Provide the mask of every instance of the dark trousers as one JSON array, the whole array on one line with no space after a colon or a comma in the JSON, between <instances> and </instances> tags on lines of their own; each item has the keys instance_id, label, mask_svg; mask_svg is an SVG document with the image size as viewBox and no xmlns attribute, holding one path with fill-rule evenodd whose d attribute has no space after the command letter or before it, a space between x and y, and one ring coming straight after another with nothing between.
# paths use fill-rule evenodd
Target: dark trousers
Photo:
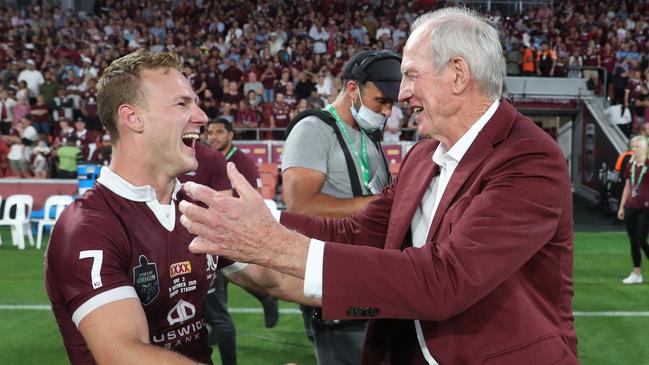
<instances>
[{"instance_id":1,"label":"dark trousers","mask_svg":"<svg viewBox=\"0 0 649 365\"><path fill-rule=\"evenodd\" d=\"M236 354L236 333L234 324L227 309L227 282L222 275L218 275L215 279L208 293L205 305L205 319L210 327L208 342L211 345L216 344L219 348L221 360L223 365L237 365Z\"/></svg>"},{"instance_id":2,"label":"dark trousers","mask_svg":"<svg viewBox=\"0 0 649 365\"><path fill-rule=\"evenodd\" d=\"M228 282L223 276L218 275L215 279L211 287L208 292L205 305L205 319L210 327L208 338L208 345L218 345L221 359L223 365L236 365L236 330L227 308L227 292ZM277 323L277 306L276 299L270 296L253 292L245 289L252 295L263 304L267 327L269 327L266 310L270 302L274 303L270 307L275 309L275 316L274 323Z\"/></svg>"},{"instance_id":3,"label":"dark trousers","mask_svg":"<svg viewBox=\"0 0 649 365\"><path fill-rule=\"evenodd\" d=\"M368 321L364 320L342 321L338 323L331 323L314 317L313 315L315 308L309 307L302 307L305 329L308 337L315 345L316 358L319 365L355 365L360 364L365 337L367 329Z\"/></svg>"},{"instance_id":4,"label":"dark trousers","mask_svg":"<svg viewBox=\"0 0 649 365\"><path fill-rule=\"evenodd\" d=\"M641 267L641 249L643 250L647 258L649 259L649 246L646 241L649 234L649 210L640 209L626 208L625 211L625 219L627 231L630 241L631 251L631 255L633 263L633 267Z\"/></svg>"}]
</instances>

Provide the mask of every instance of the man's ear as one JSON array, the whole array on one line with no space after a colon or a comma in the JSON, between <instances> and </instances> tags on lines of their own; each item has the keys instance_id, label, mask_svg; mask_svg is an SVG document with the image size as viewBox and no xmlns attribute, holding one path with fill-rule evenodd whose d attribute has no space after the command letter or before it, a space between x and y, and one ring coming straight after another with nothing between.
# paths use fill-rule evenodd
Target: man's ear
<instances>
[{"instance_id":1,"label":"man's ear","mask_svg":"<svg viewBox=\"0 0 649 365\"><path fill-rule=\"evenodd\" d=\"M358 96L358 82L354 80L351 80L346 82L346 90L347 94L351 99L352 103Z\"/></svg>"},{"instance_id":2,"label":"man's ear","mask_svg":"<svg viewBox=\"0 0 649 365\"><path fill-rule=\"evenodd\" d=\"M122 124L126 128L136 133L142 133L144 128L144 124L142 119L139 115L138 112L134 106L129 104L123 104L118 107L117 113L118 123Z\"/></svg>"},{"instance_id":3,"label":"man's ear","mask_svg":"<svg viewBox=\"0 0 649 365\"><path fill-rule=\"evenodd\" d=\"M471 81L472 77L467 63L465 59L461 57L457 56L452 58L449 64L453 77L452 90L454 94L458 95L465 91Z\"/></svg>"}]
</instances>

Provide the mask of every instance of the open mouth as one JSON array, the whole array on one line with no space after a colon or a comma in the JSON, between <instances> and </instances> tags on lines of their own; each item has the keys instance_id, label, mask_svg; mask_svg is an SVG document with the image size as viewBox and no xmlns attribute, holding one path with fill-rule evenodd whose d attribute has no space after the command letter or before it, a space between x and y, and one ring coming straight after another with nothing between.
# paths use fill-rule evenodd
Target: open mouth
<instances>
[{"instance_id":1,"label":"open mouth","mask_svg":"<svg viewBox=\"0 0 649 365\"><path fill-rule=\"evenodd\" d=\"M418 114L422 111L423 111L424 108L420 106L416 106L412 108L412 110L414 114Z\"/></svg>"},{"instance_id":2,"label":"open mouth","mask_svg":"<svg viewBox=\"0 0 649 365\"><path fill-rule=\"evenodd\" d=\"M196 142L199 138L199 133L190 132L188 133L183 134L182 138L183 144L189 148L194 148Z\"/></svg>"}]
</instances>

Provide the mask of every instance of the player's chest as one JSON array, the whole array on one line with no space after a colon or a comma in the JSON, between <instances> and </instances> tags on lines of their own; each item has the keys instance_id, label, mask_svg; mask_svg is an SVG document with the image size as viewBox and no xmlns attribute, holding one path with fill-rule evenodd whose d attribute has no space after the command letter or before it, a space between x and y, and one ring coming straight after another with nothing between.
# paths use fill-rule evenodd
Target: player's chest
<instances>
[{"instance_id":1,"label":"player's chest","mask_svg":"<svg viewBox=\"0 0 649 365\"><path fill-rule=\"evenodd\" d=\"M189 252L188 247L193 237L189 232L178 227L171 232L164 229L146 229L149 227L141 226L131 232L131 248L129 268L129 275L133 286L141 302L145 309L154 307L160 303L172 301L186 300L191 297L204 295L215 272L216 263L210 263L206 255L196 255Z\"/></svg>"}]
</instances>

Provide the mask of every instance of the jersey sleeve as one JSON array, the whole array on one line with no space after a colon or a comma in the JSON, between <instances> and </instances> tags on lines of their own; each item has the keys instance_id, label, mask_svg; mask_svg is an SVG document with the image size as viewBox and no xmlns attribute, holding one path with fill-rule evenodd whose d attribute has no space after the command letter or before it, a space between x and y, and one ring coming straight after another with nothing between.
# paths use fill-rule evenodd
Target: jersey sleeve
<instances>
[{"instance_id":1,"label":"jersey sleeve","mask_svg":"<svg viewBox=\"0 0 649 365\"><path fill-rule=\"evenodd\" d=\"M294 126L283 146L282 159L282 171L292 167L303 167L318 171L327 175L327 159L322 157L328 155L336 137L333 130L329 125L315 117L307 117Z\"/></svg>"},{"instance_id":2,"label":"jersey sleeve","mask_svg":"<svg viewBox=\"0 0 649 365\"><path fill-rule=\"evenodd\" d=\"M104 304L128 298L138 298L128 274L129 267L127 237L117 222L108 214L103 216L98 212L85 210L78 205L72 205L65 210L53 230L46 260L46 271L48 292L56 293L58 305L64 306L72 315L72 319L77 327L86 315Z\"/></svg>"}]
</instances>

